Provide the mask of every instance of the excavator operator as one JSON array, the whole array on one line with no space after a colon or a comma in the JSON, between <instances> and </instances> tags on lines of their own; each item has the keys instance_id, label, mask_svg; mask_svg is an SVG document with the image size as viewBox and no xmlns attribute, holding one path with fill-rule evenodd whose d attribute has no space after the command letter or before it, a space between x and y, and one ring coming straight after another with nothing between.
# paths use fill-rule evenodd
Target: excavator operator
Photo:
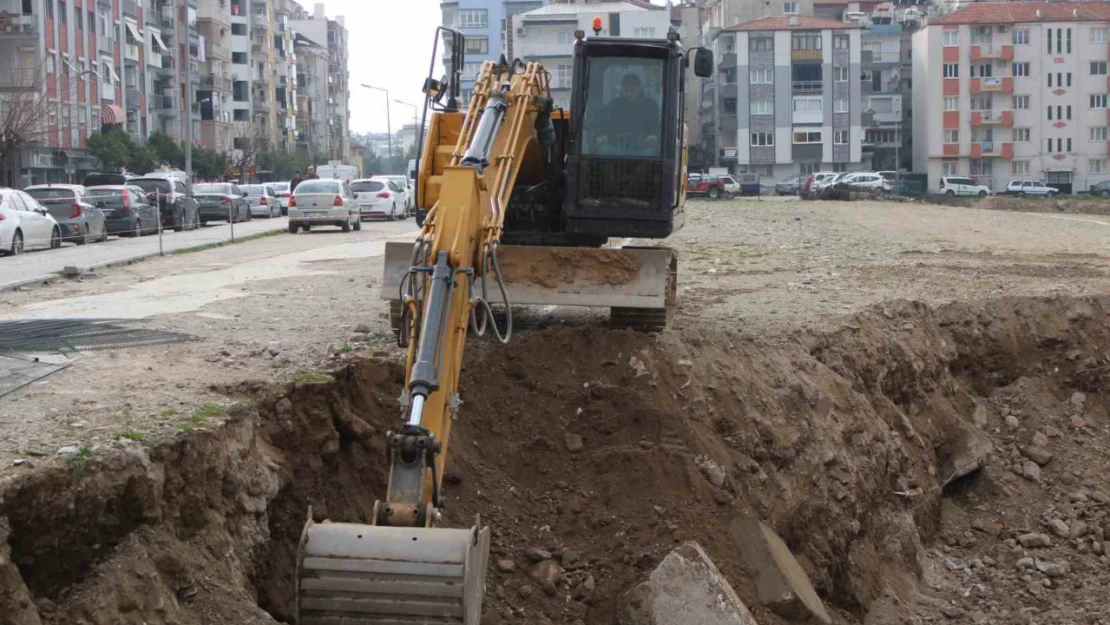
<instances>
[{"instance_id":1,"label":"excavator operator","mask_svg":"<svg viewBox=\"0 0 1110 625\"><path fill-rule=\"evenodd\" d=\"M648 156L657 155L659 151L659 129L661 122L660 105L644 93L639 76L633 73L627 73L622 78L619 96L607 103L594 123L599 130L597 141L597 152L603 154L618 154L638 156Z\"/></svg>"}]
</instances>

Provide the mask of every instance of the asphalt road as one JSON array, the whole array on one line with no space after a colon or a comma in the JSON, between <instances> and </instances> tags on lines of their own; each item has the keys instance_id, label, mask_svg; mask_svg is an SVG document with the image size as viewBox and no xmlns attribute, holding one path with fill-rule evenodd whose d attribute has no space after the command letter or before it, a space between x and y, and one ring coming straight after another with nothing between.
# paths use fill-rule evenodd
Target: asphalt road
<instances>
[{"instance_id":1,"label":"asphalt road","mask_svg":"<svg viewBox=\"0 0 1110 625\"><path fill-rule=\"evenodd\" d=\"M81 246L66 243L60 249L29 252L19 256L0 257L0 289L12 284L62 272L68 266L86 268L156 254L159 250L159 238L156 234L143 237L129 238L112 237L108 241ZM196 230L177 233L168 230L162 234L162 248L167 253L205 245L221 243L230 240L232 233L231 225L216 223ZM271 219L256 218L248 222L233 225L235 238L245 237L276 230L286 230L288 226L287 218Z\"/></svg>"}]
</instances>

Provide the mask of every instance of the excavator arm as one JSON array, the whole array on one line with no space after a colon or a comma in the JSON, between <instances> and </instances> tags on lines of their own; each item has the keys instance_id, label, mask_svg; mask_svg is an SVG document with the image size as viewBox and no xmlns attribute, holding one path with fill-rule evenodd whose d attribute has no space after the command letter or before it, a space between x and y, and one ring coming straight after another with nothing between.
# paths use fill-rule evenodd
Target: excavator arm
<instances>
[{"instance_id":1,"label":"excavator arm","mask_svg":"<svg viewBox=\"0 0 1110 625\"><path fill-rule=\"evenodd\" d=\"M407 420L397 431L387 434L391 465L387 496L375 504L372 525L307 521L298 555L296 607L299 625L333 623L358 624L447 623L478 625L489 550L489 530L477 523L470 530L439 528L444 503L441 488L452 426L460 405L458 389L466 337L470 327L481 333L496 322L484 297L489 281L496 281L507 308L509 303L499 269L498 249L507 207L518 173L527 159L538 157L536 124L543 128L551 111L547 72L537 62L522 66L486 61L482 66L449 164L443 171L439 195L413 247L411 267L402 284L404 295L401 329L408 345L406 386L402 398Z\"/></svg>"}]
</instances>

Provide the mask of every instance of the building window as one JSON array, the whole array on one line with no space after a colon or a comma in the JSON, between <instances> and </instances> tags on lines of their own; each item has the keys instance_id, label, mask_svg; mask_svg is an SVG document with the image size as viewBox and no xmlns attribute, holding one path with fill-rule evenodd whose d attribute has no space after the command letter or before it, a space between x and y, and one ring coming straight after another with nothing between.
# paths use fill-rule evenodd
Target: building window
<instances>
[{"instance_id":1,"label":"building window","mask_svg":"<svg viewBox=\"0 0 1110 625\"><path fill-rule=\"evenodd\" d=\"M947 63L943 65L943 78L959 78L959 65L955 63Z\"/></svg>"},{"instance_id":2,"label":"building window","mask_svg":"<svg viewBox=\"0 0 1110 625\"><path fill-rule=\"evenodd\" d=\"M768 37L754 37L749 40L749 47L750 51L763 51L765 52L773 50L773 40Z\"/></svg>"},{"instance_id":3,"label":"building window","mask_svg":"<svg viewBox=\"0 0 1110 625\"><path fill-rule=\"evenodd\" d=\"M1012 128L1012 141L1015 143L1026 143L1030 141L1030 128Z\"/></svg>"},{"instance_id":4,"label":"building window","mask_svg":"<svg viewBox=\"0 0 1110 625\"><path fill-rule=\"evenodd\" d=\"M834 35L833 40L833 45L834 49L849 49L849 37L845 35Z\"/></svg>"},{"instance_id":5,"label":"building window","mask_svg":"<svg viewBox=\"0 0 1110 625\"><path fill-rule=\"evenodd\" d=\"M819 164L817 163L799 163L799 175L806 176L814 174L818 170Z\"/></svg>"},{"instance_id":6,"label":"building window","mask_svg":"<svg viewBox=\"0 0 1110 625\"><path fill-rule=\"evenodd\" d=\"M1090 71L1091 75L1096 76L1103 76L1107 75L1107 61L1092 61L1090 64Z\"/></svg>"},{"instance_id":7,"label":"building window","mask_svg":"<svg viewBox=\"0 0 1110 625\"><path fill-rule=\"evenodd\" d=\"M466 37L465 42L465 50L466 54L488 54L488 37L482 36L476 36L472 37ZM559 43L563 43L561 40Z\"/></svg>"},{"instance_id":8,"label":"building window","mask_svg":"<svg viewBox=\"0 0 1110 625\"><path fill-rule=\"evenodd\" d=\"M959 45L958 30L943 30L943 46L948 47L954 47Z\"/></svg>"},{"instance_id":9,"label":"building window","mask_svg":"<svg viewBox=\"0 0 1110 625\"><path fill-rule=\"evenodd\" d=\"M834 102L834 113L849 113L849 99L835 99Z\"/></svg>"},{"instance_id":10,"label":"building window","mask_svg":"<svg viewBox=\"0 0 1110 625\"><path fill-rule=\"evenodd\" d=\"M656 37L656 29L653 27L635 27L633 36L636 38L643 38L648 39Z\"/></svg>"},{"instance_id":11,"label":"building window","mask_svg":"<svg viewBox=\"0 0 1110 625\"><path fill-rule=\"evenodd\" d=\"M822 38L820 32L808 32L804 33L797 33L792 36L792 50L821 50L822 46Z\"/></svg>"},{"instance_id":12,"label":"building window","mask_svg":"<svg viewBox=\"0 0 1110 625\"><path fill-rule=\"evenodd\" d=\"M60 24L64 25L67 24L67 9L66 5L63 1L59 0L58 5L58 16ZM68 113L68 107L66 110Z\"/></svg>"},{"instance_id":13,"label":"building window","mask_svg":"<svg viewBox=\"0 0 1110 625\"><path fill-rule=\"evenodd\" d=\"M955 111L959 110L959 98L955 96L949 96L943 98L943 111Z\"/></svg>"},{"instance_id":14,"label":"building window","mask_svg":"<svg viewBox=\"0 0 1110 625\"><path fill-rule=\"evenodd\" d=\"M1066 110L1066 119L1068 120L1072 120L1072 107L1071 105L1067 105Z\"/></svg>"},{"instance_id":15,"label":"building window","mask_svg":"<svg viewBox=\"0 0 1110 625\"><path fill-rule=\"evenodd\" d=\"M958 129L945 129L943 139L944 137L944 143L951 144L959 143L959 133Z\"/></svg>"},{"instance_id":16,"label":"building window","mask_svg":"<svg viewBox=\"0 0 1110 625\"><path fill-rule=\"evenodd\" d=\"M799 13L799 3L793 1L783 2L783 13L795 15Z\"/></svg>"},{"instance_id":17,"label":"building window","mask_svg":"<svg viewBox=\"0 0 1110 625\"><path fill-rule=\"evenodd\" d=\"M798 144L813 144L822 142L822 131L800 131L793 133L793 143Z\"/></svg>"},{"instance_id":18,"label":"building window","mask_svg":"<svg viewBox=\"0 0 1110 625\"><path fill-rule=\"evenodd\" d=\"M1047 52L1050 56L1054 51L1053 40L1053 30L1052 28L1045 29L1046 34L1047 48Z\"/></svg>"},{"instance_id":19,"label":"building window","mask_svg":"<svg viewBox=\"0 0 1110 625\"><path fill-rule=\"evenodd\" d=\"M246 23L231 23L231 31L232 35L244 36L247 34L246 27Z\"/></svg>"},{"instance_id":20,"label":"building window","mask_svg":"<svg viewBox=\"0 0 1110 625\"><path fill-rule=\"evenodd\" d=\"M847 145L849 137L849 131L834 131L834 144L843 145Z\"/></svg>"},{"instance_id":21,"label":"building window","mask_svg":"<svg viewBox=\"0 0 1110 625\"><path fill-rule=\"evenodd\" d=\"M1018 176L1024 176L1029 175L1029 161L1021 160L1011 161L1011 175Z\"/></svg>"},{"instance_id":22,"label":"building window","mask_svg":"<svg viewBox=\"0 0 1110 625\"><path fill-rule=\"evenodd\" d=\"M866 131L865 136L866 142L869 144L886 144L895 143L897 140L896 131L892 130L876 130L872 129Z\"/></svg>"},{"instance_id":23,"label":"building window","mask_svg":"<svg viewBox=\"0 0 1110 625\"><path fill-rule=\"evenodd\" d=\"M1106 159L1099 158L1097 159L1093 158L1089 160L1089 174L1103 174L1107 173L1107 163Z\"/></svg>"},{"instance_id":24,"label":"building window","mask_svg":"<svg viewBox=\"0 0 1110 625\"><path fill-rule=\"evenodd\" d=\"M990 64L981 64L979 65L972 65L970 75L972 77L993 77L993 66Z\"/></svg>"},{"instance_id":25,"label":"building window","mask_svg":"<svg viewBox=\"0 0 1110 625\"><path fill-rule=\"evenodd\" d=\"M1090 35L1090 43L1102 44L1107 43L1108 37L1107 38L1108 29L1104 27L1091 28Z\"/></svg>"},{"instance_id":26,"label":"building window","mask_svg":"<svg viewBox=\"0 0 1110 625\"><path fill-rule=\"evenodd\" d=\"M1066 75L1066 86L1071 88L1072 84L1072 72L1067 72Z\"/></svg>"},{"instance_id":27,"label":"building window","mask_svg":"<svg viewBox=\"0 0 1110 625\"><path fill-rule=\"evenodd\" d=\"M774 72L773 68L767 68L765 69L755 69L750 71L750 84L773 84L773 74Z\"/></svg>"},{"instance_id":28,"label":"building window","mask_svg":"<svg viewBox=\"0 0 1110 625\"><path fill-rule=\"evenodd\" d=\"M1012 42L1016 45L1029 45L1029 31L1025 29L1013 30Z\"/></svg>"},{"instance_id":29,"label":"building window","mask_svg":"<svg viewBox=\"0 0 1110 625\"><path fill-rule=\"evenodd\" d=\"M574 35L573 31L560 31L556 33L557 44L562 45L573 45L574 41ZM468 37L467 42L469 47L470 40ZM487 39L487 50L488 48L488 37Z\"/></svg>"},{"instance_id":30,"label":"building window","mask_svg":"<svg viewBox=\"0 0 1110 625\"><path fill-rule=\"evenodd\" d=\"M463 64L461 79L472 81L476 79L480 71L483 62L468 62Z\"/></svg>"},{"instance_id":31,"label":"building window","mask_svg":"<svg viewBox=\"0 0 1110 625\"><path fill-rule=\"evenodd\" d=\"M755 115L770 114L773 112L773 105L772 101L766 100L760 100L751 102L751 114Z\"/></svg>"},{"instance_id":32,"label":"building window","mask_svg":"<svg viewBox=\"0 0 1110 625\"><path fill-rule=\"evenodd\" d=\"M1091 94L1089 97L1090 109L1107 109L1107 94Z\"/></svg>"},{"instance_id":33,"label":"building window","mask_svg":"<svg viewBox=\"0 0 1110 625\"><path fill-rule=\"evenodd\" d=\"M552 76L552 82L551 87L555 88L570 89L573 75L573 65L562 64L555 67L555 71Z\"/></svg>"},{"instance_id":34,"label":"building window","mask_svg":"<svg viewBox=\"0 0 1110 625\"><path fill-rule=\"evenodd\" d=\"M1028 95L1014 95L1012 101L1013 99L1013 109L1018 110L1025 110L1029 109L1030 101Z\"/></svg>"},{"instance_id":35,"label":"building window","mask_svg":"<svg viewBox=\"0 0 1110 625\"><path fill-rule=\"evenodd\" d=\"M1072 29L1067 27L1066 32L1066 53L1071 55L1072 51Z\"/></svg>"},{"instance_id":36,"label":"building window","mask_svg":"<svg viewBox=\"0 0 1110 625\"><path fill-rule=\"evenodd\" d=\"M488 26L488 10L484 9L462 9L458 11L458 26L470 28L484 28Z\"/></svg>"},{"instance_id":37,"label":"building window","mask_svg":"<svg viewBox=\"0 0 1110 625\"><path fill-rule=\"evenodd\" d=\"M1069 153L1073 152L1072 151L1072 137L1071 139L1070 137L1066 139L1066 147L1067 147L1066 151Z\"/></svg>"},{"instance_id":38,"label":"building window","mask_svg":"<svg viewBox=\"0 0 1110 625\"><path fill-rule=\"evenodd\" d=\"M942 161L942 176L953 176L957 175L957 163L954 161Z\"/></svg>"},{"instance_id":39,"label":"building window","mask_svg":"<svg viewBox=\"0 0 1110 625\"><path fill-rule=\"evenodd\" d=\"M1107 141L1107 127L1105 126L1090 127L1090 141L1095 142L1103 142Z\"/></svg>"},{"instance_id":40,"label":"building window","mask_svg":"<svg viewBox=\"0 0 1110 625\"><path fill-rule=\"evenodd\" d=\"M1030 63L1026 62L1022 63L1014 63L1012 67L1012 73L1014 77L1030 77Z\"/></svg>"},{"instance_id":41,"label":"building window","mask_svg":"<svg viewBox=\"0 0 1110 625\"><path fill-rule=\"evenodd\" d=\"M1052 122L1053 118L1053 108L1051 105L1047 107L1047 120Z\"/></svg>"},{"instance_id":42,"label":"building window","mask_svg":"<svg viewBox=\"0 0 1110 625\"><path fill-rule=\"evenodd\" d=\"M837 82L847 82L849 79L849 67L838 66L834 68L834 80Z\"/></svg>"},{"instance_id":43,"label":"building window","mask_svg":"<svg viewBox=\"0 0 1110 625\"><path fill-rule=\"evenodd\" d=\"M756 147L766 147L774 145L774 132L755 132L751 134L751 146Z\"/></svg>"},{"instance_id":44,"label":"building window","mask_svg":"<svg viewBox=\"0 0 1110 625\"><path fill-rule=\"evenodd\" d=\"M232 52L232 64L247 64L247 52Z\"/></svg>"},{"instance_id":45,"label":"building window","mask_svg":"<svg viewBox=\"0 0 1110 625\"><path fill-rule=\"evenodd\" d=\"M796 97L793 101L793 109L795 113L821 113L823 108L823 100L819 97L814 98L800 97Z\"/></svg>"}]
</instances>

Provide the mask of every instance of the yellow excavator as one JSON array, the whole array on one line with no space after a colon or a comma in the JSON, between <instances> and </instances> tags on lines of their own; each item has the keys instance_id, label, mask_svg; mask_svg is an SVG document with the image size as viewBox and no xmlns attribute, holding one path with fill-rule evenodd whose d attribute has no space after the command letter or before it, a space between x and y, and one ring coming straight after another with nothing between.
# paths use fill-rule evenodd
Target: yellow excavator
<instances>
[{"instance_id":1,"label":"yellow excavator","mask_svg":"<svg viewBox=\"0 0 1110 625\"><path fill-rule=\"evenodd\" d=\"M555 84L539 62L483 62L465 111L458 108L465 36L441 26L433 50L433 70L441 40L447 45L449 77L424 81L426 130L418 169L417 202L421 230L414 244L388 244L383 291L400 344L408 348L403 424L387 435L391 466L386 497L376 503L369 524L307 521L299 545L295 583L296 618L299 625L393 625L438 624L479 625L490 546L489 529L479 522L466 529L440 527L444 511L443 478L452 423L460 417L459 381L468 330L480 336L490 329L504 343L512 336L511 304L606 306L612 325L654 332L667 326L675 306L676 257L672 249L601 246L616 238L664 238L681 227L684 217L686 166L685 94L691 57L695 76L709 77L713 67L712 52L700 47L685 52L673 28L665 40L575 35L573 79ZM570 87L570 112L557 107L552 93ZM492 289L503 308L501 327L487 298ZM594 19L595 36L601 31L600 19Z\"/></svg>"}]
</instances>

